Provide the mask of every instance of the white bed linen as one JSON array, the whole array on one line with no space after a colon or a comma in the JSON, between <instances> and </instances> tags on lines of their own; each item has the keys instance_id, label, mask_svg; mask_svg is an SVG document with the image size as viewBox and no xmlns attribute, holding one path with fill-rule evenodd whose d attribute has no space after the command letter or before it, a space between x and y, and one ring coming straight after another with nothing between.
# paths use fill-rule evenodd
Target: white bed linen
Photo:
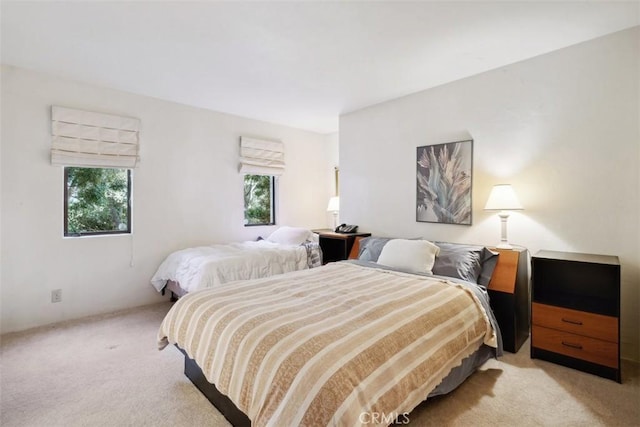
<instances>
[{"instance_id":1,"label":"white bed linen","mask_svg":"<svg viewBox=\"0 0 640 427\"><path fill-rule=\"evenodd\" d=\"M223 244L184 249L170 254L162 263L150 281L156 290L161 291L168 279L178 282L185 291L190 292L236 280L254 279L308 268L307 259L307 252L304 246L298 245L284 245L263 240L237 243Z\"/></svg>"}]
</instances>

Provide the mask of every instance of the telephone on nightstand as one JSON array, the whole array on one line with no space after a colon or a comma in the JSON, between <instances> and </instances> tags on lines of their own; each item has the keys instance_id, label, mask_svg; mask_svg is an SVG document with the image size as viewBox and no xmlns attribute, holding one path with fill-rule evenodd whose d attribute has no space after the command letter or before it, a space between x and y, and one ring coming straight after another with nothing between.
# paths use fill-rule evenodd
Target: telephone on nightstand
<instances>
[{"instance_id":1,"label":"telephone on nightstand","mask_svg":"<svg viewBox=\"0 0 640 427\"><path fill-rule=\"evenodd\" d=\"M341 224L335 230L336 233L353 233L357 232L358 227L357 225Z\"/></svg>"}]
</instances>

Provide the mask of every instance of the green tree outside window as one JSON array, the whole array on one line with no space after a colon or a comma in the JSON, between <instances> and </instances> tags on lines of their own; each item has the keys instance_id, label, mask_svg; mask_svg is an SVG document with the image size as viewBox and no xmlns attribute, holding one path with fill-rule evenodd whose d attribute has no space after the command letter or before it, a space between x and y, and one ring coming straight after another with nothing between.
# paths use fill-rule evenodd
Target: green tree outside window
<instances>
[{"instance_id":1,"label":"green tree outside window","mask_svg":"<svg viewBox=\"0 0 640 427\"><path fill-rule=\"evenodd\" d=\"M274 177L262 175L244 175L244 213L245 225L271 225L275 224L274 205Z\"/></svg>"},{"instance_id":2,"label":"green tree outside window","mask_svg":"<svg viewBox=\"0 0 640 427\"><path fill-rule=\"evenodd\" d=\"M65 236L72 236L104 234L130 233L130 203L131 175L129 170L120 169L65 167Z\"/></svg>"}]
</instances>

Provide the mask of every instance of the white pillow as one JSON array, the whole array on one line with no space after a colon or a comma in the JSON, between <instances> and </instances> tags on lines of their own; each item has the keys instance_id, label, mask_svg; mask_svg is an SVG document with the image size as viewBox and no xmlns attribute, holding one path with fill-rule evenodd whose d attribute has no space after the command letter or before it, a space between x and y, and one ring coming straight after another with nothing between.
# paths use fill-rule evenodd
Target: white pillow
<instances>
[{"instance_id":1,"label":"white pillow","mask_svg":"<svg viewBox=\"0 0 640 427\"><path fill-rule=\"evenodd\" d=\"M308 240L312 239L313 233L309 230L302 228L283 226L274 231L266 240L275 243L293 245L299 245Z\"/></svg>"},{"instance_id":2,"label":"white pillow","mask_svg":"<svg viewBox=\"0 0 640 427\"><path fill-rule=\"evenodd\" d=\"M418 240L392 239L386 243L382 250L378 259L377 263L392 267L410 271L430 274L436 258L440 250L438 246L426 240Z\"/></svg>"}]
</instances>

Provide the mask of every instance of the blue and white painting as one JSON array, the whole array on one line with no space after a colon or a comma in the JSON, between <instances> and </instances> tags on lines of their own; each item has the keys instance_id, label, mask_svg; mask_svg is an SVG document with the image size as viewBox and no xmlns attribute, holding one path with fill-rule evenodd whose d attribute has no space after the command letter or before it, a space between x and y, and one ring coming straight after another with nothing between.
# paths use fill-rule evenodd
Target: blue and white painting
<instances>
[{"instance_id":1,"label":"blue and white painting","mask_svg":"<svg viewBox=\"0 0 640 427\"><path fill-rule=\"evenodd\" d=\"M428 222L467 225L472 225L472 162L473 140L468 140L417 147L417 198L416 221L421 222Z\"/></svg>"}]
</instances>

